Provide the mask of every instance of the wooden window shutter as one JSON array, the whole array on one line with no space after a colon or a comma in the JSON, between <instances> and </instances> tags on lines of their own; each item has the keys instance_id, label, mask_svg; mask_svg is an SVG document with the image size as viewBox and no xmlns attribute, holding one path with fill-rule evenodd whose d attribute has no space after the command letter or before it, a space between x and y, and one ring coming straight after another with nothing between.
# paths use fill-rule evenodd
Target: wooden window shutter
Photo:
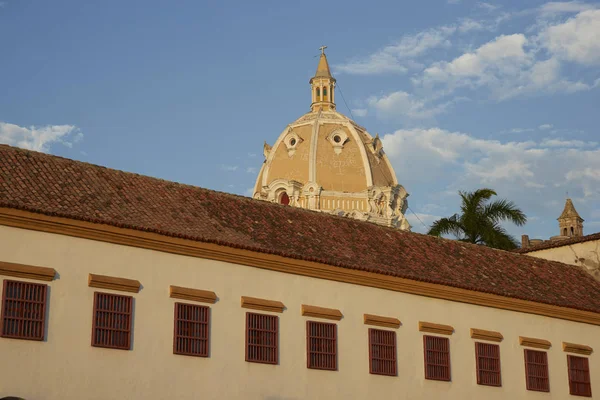
<instances>
[{"instance_id":1,"label":"wooden window shutter","mask_svg":"<svg viewBox=\"0 0 600 400\"><path fill-rule=\"evenodd\" d=\"M476 360L477 382L480 385L495 386L501 386L500 348L499 346L500 345L476 342L475 344L476 350Z\"/></svg>"},{"instance_id":2,"label":"wooden window shutter","mask_svg":"<svg viewBox=\"0 0 600 400\"><path fill-rule=\"evenodd\" d=\"M550 392L549 383L549 376L547 354L546 352L527 349L524 349L526 380L526 386L527 390L547 392Z\"/></svg>"},{"instance_id":3,"label":"wooden window shutter","mask_svg":"<svg viewBox=\"0 0 600 400\"><path fill-rule=\"evenodd\" d=\"M451 381L450 362L449 339L435 336L431 336L423 335L425 366L425 378L432 380Z\"/></svg>"},{"instance_id":4,"label":"wooden window shutter","mask_svg":"<svg viewBox=\"0 0 600 400\"><path fill-rule=\"evenodd\" d=\"M369 369L371 374L375 374L393 376L397 376L397 359L396 338L396 334L394 331L390 331L371 328L369 330Z\"/></svg>"},{"instance_id":5,"label":"wooden window shutter","mask_svg":"<svg viewBox=\"0 0 600 400\"><path fill-rule=\"evenodd\" d=\"M131 336L132 314L133 298L128 296L97 292L94 292L94 309L92 333L92 346L99 347L129 350L131 345Z\"/></svg>"},{"instance_id":6,"label":"wooden window shutter","mask_svg":"<svg viewBox=\"0 0 600 400\"><path fill-rule=\"evenodd\" d=\"M0 337L40 341L44 340L46 311L47 285L19 281L5 280L3 285L2 298L2 316L0 320Z\"/></svg>"},{"instance_id":7,"label":"wooden window shutter","mask_svg":"<svg viewBox=\"0 0 600 400\"><path fill-rule=\"evenodd\" d=\"M588 397L592 397L591 388L589 364L589 358L570 355L567 355L568 364L569 384L570 394L573 395Z\"/></svg>"},{"instance_id":8,"label":"wooden window shutter","mask_svg":"<svg viewBox=\"0 0 600 400\"><path fill-rule=\"evenodd\" d=\"M208 357L209 353L209 331L210 307L184 303L175 303L174 316L174 334L173 353L175 354L204 357Z\"/></svg>"},{"instance_id":9,"label":"wooden window shutter","mask_svg":"<svg viewBox=\"0 0 600 400\"><path fill-rule=\"evenodd\" d=\"M278 317L276 316L253 313L248 312L246 315L246 353L245 357L246 361L251 362L274 364L278 364Z\"/></svg>"},{"instance_id":10,"label":"wooden window shutter","mask_svg":"<svg viewBox=\"0 0 600 400\"><path fill-rule=\"evenodd\" d=\"M307 321L307 367L312 369L333 370L337 370L337 325L332 323L327 323L311 321Z\"/></svg>"}]
</instances>

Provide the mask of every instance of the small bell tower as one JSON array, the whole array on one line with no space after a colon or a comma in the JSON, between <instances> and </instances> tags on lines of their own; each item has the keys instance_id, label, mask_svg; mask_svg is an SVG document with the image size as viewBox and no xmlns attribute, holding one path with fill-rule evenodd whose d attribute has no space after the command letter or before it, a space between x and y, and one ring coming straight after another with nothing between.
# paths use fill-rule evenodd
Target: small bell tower
<instances>
[{"instance_id":1,"label":"small bell tower","mask_svg":"<svg viewBox=\"0 0 600 400\"><path fill-rule=\"evenodd\" d=\"M560 231L560 236L571 237L578 237L583 236L583 224L584 220L580 216L576 210L571 199L567 198L564 209L562 213L558 219Z\"/></svg>"},{"instance_id":2,"label":"small bell tower","mask_svg":"<svg viewBox=\"0 0 600 400\"><path fill-rule=\"evenodd\" d=\"M319 62L315 76L310 79L312 98L311 109L314 113L320 110L327 111L336 109L335 102L335 88L336 80L332 77L326 56L324 51L328 46L320 46L321 53Z\"/></svg>"}]
</instances>

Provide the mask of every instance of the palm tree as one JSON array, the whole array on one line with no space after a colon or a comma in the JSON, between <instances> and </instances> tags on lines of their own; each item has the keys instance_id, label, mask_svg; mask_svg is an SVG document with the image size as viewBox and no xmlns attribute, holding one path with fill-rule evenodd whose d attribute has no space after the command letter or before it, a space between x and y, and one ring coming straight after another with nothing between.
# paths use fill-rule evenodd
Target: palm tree
<instances>
[{"instance_id":1,"label":"palm tree","mask_svg":"<svg viewBox=\"0 0 600 400\"><path fill-rule=\"evenodd\" d=\"M492 189L483 188L472 192L458 191L462 199L461 214L455 214L448 218L441 218L433 223L428 233L429 235L438 236L453 234L458 240L476 244L480 244L499 249L509 250L517 248L517 241L500 225L501 221L507 220L519 226L525 225L527 219L524 213L511 201L500 199L486 204L491 197L498 194Z\"/></svg>"}]
</instances>

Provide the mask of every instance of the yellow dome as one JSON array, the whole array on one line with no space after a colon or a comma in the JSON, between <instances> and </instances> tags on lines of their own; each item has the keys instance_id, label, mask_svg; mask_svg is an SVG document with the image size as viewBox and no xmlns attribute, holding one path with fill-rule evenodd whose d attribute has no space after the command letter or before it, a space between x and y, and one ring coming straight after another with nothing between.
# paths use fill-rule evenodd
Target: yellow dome
<instances>
[{"instance_id":1,"label":"yellow dome","mask_svg":"<svg viewBox=\"0 0 600 400\"><path fill-rule=\"evenodd\" d=\"M331 212L402 229L411 229L404 216L407 205L406 198L408 194L402 186L398 184L395 173L383 150L379 136L372 137L365 129L335 110L335 80L330 73L326 57L323 51L316 74L311 80L312 110L286 127L272 147L265 143L264 150L265 161L258 176L254 190L255 198L316 210Z\"/></svg>"}]
</instances>

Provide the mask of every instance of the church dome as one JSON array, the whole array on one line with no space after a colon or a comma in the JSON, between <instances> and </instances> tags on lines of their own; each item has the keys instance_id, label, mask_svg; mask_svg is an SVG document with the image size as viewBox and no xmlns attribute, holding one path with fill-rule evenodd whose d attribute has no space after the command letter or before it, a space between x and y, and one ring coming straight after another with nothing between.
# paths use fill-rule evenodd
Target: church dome
<instances>
[{"instance_id":1,"label":"church dome","mask_svg":"<svg viewBox=\"0 0 600 400\"><path fill-rule=\"evenodd\" d=\"M410 226L404 216L407 205L407 192L398 182L393 168L383 150L380 138L371 136L365 129L347 117L336 111L335 100L335 89L336 81L331 74L323 47L315 77L310 80L312 101L311 110L286 127L272 146L265 143L264 150L265 161L260 171L255 185L253 197L299 207L343 215L408 230Z\"/></svg>"}]
</instances>

